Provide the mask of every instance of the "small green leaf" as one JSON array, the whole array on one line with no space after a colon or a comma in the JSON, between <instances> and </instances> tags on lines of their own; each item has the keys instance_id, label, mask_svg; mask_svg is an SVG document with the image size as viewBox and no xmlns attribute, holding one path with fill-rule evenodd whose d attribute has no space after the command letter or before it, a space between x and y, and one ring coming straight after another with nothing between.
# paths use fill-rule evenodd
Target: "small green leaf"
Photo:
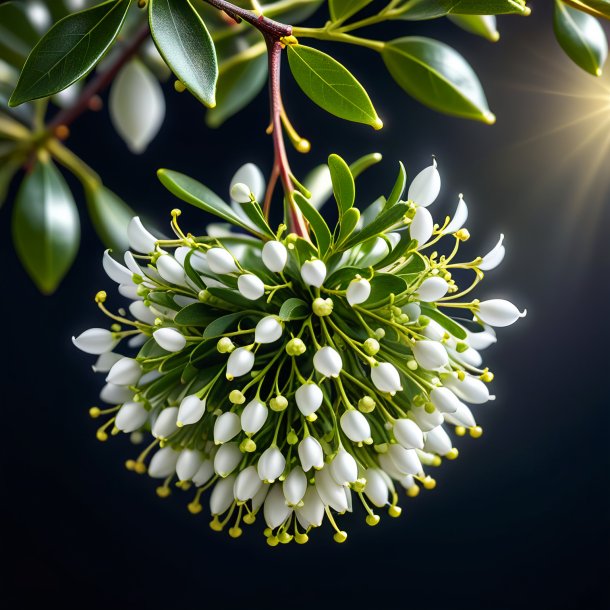
<instances>
[{"instance_id":1,"label":"small green leaf","mask_svg":"<svg viewBox=\"0 0 610 610\"><path fill-rule=\"evenodd\" d=\"M366 91L356 79L344 66L328 55L316 49L299 44L287 46L289 66L294 77L300 87L308 97L326 111L340 118L369 125L379 130L383 125L376 112Z\"/></svg>"},{"instance_id":2,"label":"small green leaf","mask_svg":"<svg viewBox=\"0 0 610 610\"><path fill-rule=\"evenodd\" d=\"M242 296L238 291L226 288L216 287L208 287L206 290L213 296L224 301L226 303L236 306L242 310L248 310L258 306L251 301Z\"/></svg>"},{"instance_id":3,"label":"small green leaf","mask_svg":"<svg viewBox=\"0 0 610 610\"><path fill-rule=\"evenodd\" d=\"M406 276L415 274L419 275L422 271L426 270L426 263L423 257L417 254L413 254L410 259L405 266L400 269L399 275Z\"/></svg>"},{"instance_id":4,"label":"small green leaf","mask_svg":"<svg viewBox=\"0 0 610 610\"><path fill-rule=\"evenodd\" d=\"M383 60L395 81L410 95L422 103L438 111L453 115L482 121L492 125L495 121L495 117L490 111L482 88L477 76L463 57L448 45L428 38L418 37L404 37L387 43L382 53Z\"/></svg>"},{"instance_id":5,"label":"small green leaf","mask_svg":"<svg viewBox=\"0 0 610 610\"><path fill-rule=\"evenodd\" d=\"M236 322L244 316L243 312L236 312L219 317L210 323L204 330L203 337L205 339L218 337L224 334L228 329L236 327Z\"/></svg>"},{"instance_id":6,"label":"small green leaf","mask_svg":"<svg viewBox=\"0 0 610 610\"><path fill-rule=\"evenodd\" d=\"M333 191L338 207L340 216L344 214L354 205L355 197L355 183L349 167L342 158L335 154L331 154L328 159L328 164L332 181Z\"/></svg>"},{"instance_id":7,"label":"small green leaf","mask_svg":"<svg viewBox=\"0 0 610 610\"><path fill-rule=\"evenodd\" d=\"M53 162L37 162L32 172L23 180L13 208L12 227L13 239L17 253L24 267L41 292L48 294L53 293L71 266L77 253L80 237L80 226L78 212L72 194L60 173Z\"/></svg>"},{"instance_id":8,"label":"small green leaf","mask_svg":"<svg viewBox=\"0 0 610 610\"><path fill-rule=\"evenodd\" d=\"M298 298L289 298L282 305L279 312L279 316L282 321L288 321L298 319L303 319L309 316L311 312L310 306L304 301Z\"/></svg>"},{"instance_id":9,"label":"small green leaf","mask_svg":"<svg viewBox=\"0 0 610 610\"><path fill-rule=\"evenodd\" d=\"M555 0L554 23L554 29L557 40L565 52L579 67L595 76L601 76L603 67L608 54L608 44L604 31L599 22L595 17L568 6L560 0Z\"/></svg>"},{"instance_id":10,"label":"small green leaf","mask_svg":"<svg viewBox=\"0 0 610 610\"><path fill-rule=\"evenodd\" d=\"M325 281L325 286L332 289L344 288L356 275L362 273L362 268L358 267L341 267L332 273L331 273Z\"/></svg>"},{"instance_id":11,"label":"small green leaf","mask_svg":"<svg viewBox=\"0 0 610 610\"><path fill-rule=\"evenodd\" d=\"M340 227L339 236L337 242L337 248L341 247L342 243L348 239L355 229L360 218L360 211L356 208L352 207L344 213L340 220Z\"/></svg>"},{"instance_id":12,"label":"small green leaf","mask_svg":"<svg viewBox=\"0 0 610 610\"><path fill-rule=\"evenodd\" d=\"M162 306L163 307L177 311L180 310L180 306L174 301L174 293L170 292L162 291L150 291L147 296L147 300Z\"/></svg>"},{"instance_id":13,"label":"small green leaf","mask_svg":"<svg viewBox=\"0 0 610 610\"><path fill-rule=\"evenodd\" d=\"M127 236L127 227L131 219L135 216L135 212L121 199L111 191L102 185L86 188L87 206L90 218L97 234L105 246L116 252L123 252L129 248L129 244Z\"/></svg>"},{"instance_id":14,"label":"small green leaf","mask_svg":"<svg viewBox=\"0 0 610 610\"><path fill-rule=\"evenodd\" d=\"M466 330L452 319L441 312L434 306L424 303L420 303L422 314L430 318L435 321L458 339L465 340L467 336Z\"/></svg>"},{"instance_id":15,"label":"small green leaf","mask_svg":"<svg viewBox=\"0 0 610 610\"><path fill-rule=\"evenodd\" d=\"M329 9L332 22L344 21L352 16L364 8L373 1L371 0L329 0Z\"/></svg>"},{"instance_id":16,"label":"small green leaf","mask_svg":"<svg viewBox=\"0 0 610 610\"><path fill-rule=\"evenodd\" d=\"M400 221L408 209L407 203L398 203L379 215L369 224L365 226L358 232L352 235L344 245L344 249L348 249L361 242L385 232Z\"/></svg>"},{"instance_id":17,"label":"small green leaf","mask_svg":"<svg viewBox=\"0 0 610 610\"><path fill-rule=\"evenodd\" d=\"M412 240L406 231L399 232L400 240L397 245L390 249L390 251L387 256L374 266L378 268L385 268L397 261L410 251L416 247L416 240Z\"/></svg>"},{"instance_id":18,"label":"small green leaf","mask_svg":"<svg viewBox=\"0 0 610 610\"><path fill-rule=\"evenodd\" d=\"M401 277L390 274L384 273L376 273L371 282L371 293L368 299L362 305L368 308L373 307L386 300L392 294L399 295L407 290L407 284Z\"/></svg>"},{"instance_id":19,"label":"small green leaf","mask_svg":"<svg viewBox=\"0 0 610 610\"><path fill-rule=\"evenodd\" d=\"M193 303L181 309L175 316L174 321L177 325L186 326L206 327L209 323L213 321L216 317L209 307L203 303Z\"/></svg>"},{"instance_id":20,"label":"small green leaf","mask_svg":"<svg viewBox=\"0 0 610 610\"><path fill-rule=\"evenodd\" d=\"M215 93L218 76L218 65L214 43L203 21L188 0L149 0L149 21L152 35L158 50L175 75L196 98L207 106L213 108L216 104Z\"/></svg>"},{"instance_id":21,"label":"small green leaf","mask_svg":"<svg viewBox=\"0 0 610 610\"><path fill-rule=\"evenodd\" d=\"M269 225L258 202L250 202L248 203L240 204L244 212L256 227L265 235L271 238L275 238L275 234Z\"/></svg>"},{"instance_id":22,"label":"small green leaf","mask_svg":"<svg viewBox=\"0 0 610 610\"><path fill-rule=\"evenodd\" d=\"M64 89L89 73L103 56L114 41L121 28L130 4L130 0L112 0L86 10L69 15L55 24L36 45L28 57L21 74L16 88L9 102L12 107L30 100L49 96Z\"/></svg>"},{"instance_id":23,"label":"small green leaf","mask_svg":"<svg viewBox=\"0 0 610 610\"><path fill-rule=\"evenodd\" d=\"M494 15L448 15L449 20L465 31L482 37L492 42L496 42L501 38L496 26L496 19Z\"/></svg>"},{"instance_id":24,"label":"small green leaf","mask_svg":"<svg viewBox=\"0 0 610 610\"><path fill-rule=\"evenodd\" d=\"M294 200L306 219L308 221L315 236L321 258L326 254L332 242L332 234L326 222L322 216L309 202L300 192L293 192Z\"/></svg>"},{"instance_id":25,"label":"small green leaf","mask_svg":"<svg viewBox=\"0 0 610 610\"><path fill-rule=\"evenodd\" d=\"M398 18L406 20L428 20L451 14L488 15L505 14L516 14L529 15L530 11L525 0L410 0L400 11Z\"/></svg>"},{"instance_id":26,"label":"small green leaf","mask_svg":"<svg viewBox=\"0 0 610 610\"><path fill-rule=\"evenodd\" d=\"M0 158L0 207L2 207L7 195L10 184L15 174L19 169L21 165L21 160L14 157Z\"/></svg>"},{"instance_id":27,"label":"small green leaf","mask_svg":"<svg viewBox=\"0 0 610 610\"><path fill-rule=\"evenodd\" d=\"M385 209L389 208L396 204L401 198L403 194L406 184L407 178L407 174L404 166L402 162L399 162L399 173L395 183L391 192L385 204Z\"/></svg>"},{"instance_id":28,"label":"small green leaf","mask_svg":"<svg viewBox=\"0 0 610 610\"><path fill-rule=\"evenodd\" d=\"M358 159L352 163L349 167L351 173L355 180L361 173L362 173L369 168L378 163L382 160L382 155L379 153L370 153Z\"/></svg>"}]
</instances>

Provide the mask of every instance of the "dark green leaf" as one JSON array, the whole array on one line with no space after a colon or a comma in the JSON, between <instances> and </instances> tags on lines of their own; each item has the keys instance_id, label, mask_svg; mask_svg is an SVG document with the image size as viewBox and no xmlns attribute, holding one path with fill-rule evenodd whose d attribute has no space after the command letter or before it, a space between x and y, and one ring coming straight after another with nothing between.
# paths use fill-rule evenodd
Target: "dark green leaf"
<instances>
[{"instance_id":1,"label":"dark green leaf","mask_svg":"<svg viewBox=\"0 0 610 610\"><path fill-rule=\"evenodd\" d=\"M452 22L465 31L482 37L492 42L497 42L500 37L496 27L496 18L492 15L447 15Z\"/></svg>"},{"instance_id":2,"label":"dark green leaf","mask_svg":"<svg viewBox=\"0 0 610 610\"><path fill-rule=\"evenodd\" d=\"M439 311L437 308L425 303L420 303L422 314L435 321L458 339L465 340L467 336L466 330L452 319Z\"/></svg>"},{"instance_id":3,"label":"dark green leaf","mask_svg":"<svg viewBox=\"0 0 610 610\"><path fill-rule=\"evenodd\" d=\"M310 225L315 237L321 258L326 254L332 242L332 235L329 228L321 214L313 207L305 197L296 191L293 195L297 205Z\"/></svg>"},{"instance_id":4,"label":"dark green leaf","mask_svg":"<svg viewBox=\"0 0 610 610\"><path fill-rule=\"evenodd\" d=\"M399 222L408 209L407 203L399 203L383 212L369 224L365 226L358 232L352 235L344 245L345 250L355 245L384 232Z\"/></svg>"},{"instance_id":5,"label":"dark green leaf","mask_svg":"<svg viewBox=\"0 0 610 610\"><path fill-rule=\"evenodd\" d=\"M203 327L207 326L215 317L210 307L202 303L192 303L179 311L175 316L174 321L177 325Z\"/></svg>"},{"instance_id":6,"label":"dark green leaf","mask_svg":"<svg viewBox=\"0 0 610 610\"><path fill-rule=\"evenodd\" d=\"M282 305L279 312L279 316L282 321L287 321L306 318L311 314L311 307L304 301L298 298L289 298Z\"/></svg>"},{"instance_id":7,"label":"dark green leaf","mask_svg":"<svg viewBox=\"0 0 610 610\"><path fill-rule=\"evenodd\" d=\"M329 0L329 9L332 22L333 21L344 21L358 12L372 2L372 0Z\"/></svg>"},{"instance_id":8,"label":"dark green leaf","mask_svg":"<svg viewBox=\"0 0 610 610\"><path fill-rule=\"evenodd\" d=\"M26 10L26 6L24 2L5 2L0 5L0 58L6 61L17 68L21 68L31 50L39 38L38 33L28 18Z\"/></svg>"},{"instance_id":9,"label":"dark green leaf","mask_svg":"<svg viewBox=\"0 0 610 610\"><path fill-rule=\"evenodd\" d=\"M486 98L478 78L470 66L462 56L446 44L428 38L418 37L406 37L388 42L382 53L383 60L395 81L409 94L422 103L438 111L449 114L482 121L491 125L495 120L495 116L489 110Z\"/></svg>"},{"instance_id":10,"label":"dark green leaf","mask_svg":"<svg viewBox=\"0 0 610 610\"><path fill-rule=\"evenodd\" d=\"M11 106L16 106L24 102L54 94L66 88L73 83L88 74L103 56L118 35L130 4L130 0L113 0L68 16L56 23L32 50L24 66L16 88L9 102Z\"/></svg>"},{"instance_id":11,"label":"dark green leaf","mask_svg":"<svg viewBox=\"0 0 610 610\"><path fill-rule=\"evenodd\" d=\"M2 206L6 198L10 184L15 174L19 169L21 165L21 160L13 157L7 158L0 158L0 207Z\"/></svg>"},{"instance_id":12,"label":"dark green leaf","mask_svg":"<svg viewBox=\"0 0 610 610\"><path fill-rule=\"evenodd\" d=\"M344 119L373 126L376 129L380 129L383 125L376 112L366 91L356 79L344 66L328 55L318 50L302 45L289 45L287 49L290 68L293 75L298 84L309 98L329 113Z\"/></svg>"},{"instance_id":13,"label":"dark green leaf","mask_svg":"<svg viewBox=\"0 0 610 610\"><path fill-rule=\"evenodd\" d=\"M340 227L339 236L337 242L338 249L344 241L346 241L355 229L360 218L360 211L356 208L349 208L343 215L340 220Z\"/></svg>"},{"instance_id":14,"label":"dark green leaf","mask_svg":"<svg viewBox=\"0 0 610 610\"><path fill-rule=\"evenodd\" d=\"M554 23L554 29L558 42L569 57L580 67L595 76L601 76L603 66L606 60L608 52L608 43L603 29L595 17L568 6L560 0L555 0Z\"/></svg>"},{"instance_id":15,"label":"dark green leaf","mask_svg":"<svg viewBox=\"0 0 610 610\"><path fill-rule=\"evenodd\" d=\"M395 183L393 187L392 191L387 199L384 207L387 209L391 207L397 203L401 198L403 194L406 184L407 178L407 174L404 166L402 162L399 162L399 173Z\"/></svg>"},{"instance_id":16,"label":"dark green leaf","mask_svg":"<svg viewBox=\"0 0 610 610\"><path fill-rule=\"evenodd\" d=\"M332 273L325 281L325 286L333 289L346 286L357 274L362 274L363 270L359 267L341 267Z\"/></svg>"},{"instance_id":17,"label":"dark green leaf","mask_svg":"<svg viewBox=\"0 0 610 610\"><path fill-rule=\"evenodd\" d=\"M236 306L243 310L251 309L256 306L253 302L245 298L239 292L227 288L213 287L208 287L207 290L211 295L225 302Z\"/></svg>"},{"instance_id":18,"label":"dark green leaf","mask_svg":"<svg viewBox=\"0 0 610 610\"><path fill-rule=\"evenodd\" d=\"M152 358L158 358L168 354L168 352L159 346L155 339L151 337L144 344L138 352L137 359L144 360Z\"/></svg>"},{"instance_id":19,"label":"dark green leaf","mask_svg":"<svg viewBox=\"0 0 610 610\"><path fill-rule=\"evenodd\" d=\"M127 227L130 221L135 215L134 211L114 193L102 185L86 189L87 206L90 218L97 234L106 247L116 252L123 252L129 248L129 244L127 236Z\"/></svg>"},{"instance_id":20,"label":"dark green leaf","mask_svg":"<svg viewBox=\"0 0 610 610\"><path fill-rule=\"evenodd\" d=\"M400 269L399 274L403 276L415 274L419 274L426 269L426 265L425 261L423 257L417 254L413 254L405 266Z\"/></svg>"},{"instance_id":21,"label":"dark green leaf","mask_svg":"<svg viewBox=\"0 0 610 610\"><path fill-rule=\"evenodd\" d=\"M368 299L363 305L365 307L372 307L386 300L391 294L398 295L402 294L407 288L406 282L401 278L392 274L376 273L371 282L371 293Z\"/></svg>"},{"instance_id":22,"label":"dark green leaf","mask_svg":"<svg viewBox=\"0 0 610 610\"><path fill-rule=\"evenodd\" d=\"M344 214L354 205L355 197L355 187L354 180L349 167L343 159L335 154L331 154L328 159L328 164L330 172L334 196L338 206L340 216Z\"/></svg>"},{"instance_id":23,"label":"dark green leaf","mask_svg":"<svg viewBox=\"0 0 610 610\"><path fill-rule=\"evenodd\" d=\"M416 240L411 240L408 232L404 231L399 233L400 237L400 240L396 246L391 249L387 256L376 265L377 268L384 268L398 260L411 250L415 248L416 244Z\"/></svg>"},{"instance_id":24,"label":"dark green leaf","mask_svg":"<svg viewBox=\"0 0 610 610\"><path fill-rule=\"evenodd\" d=\"M208 107L216 106L215 92L218 75L218 65L213 41L203 21L188 0L149 0L149 19L152 36L160 53L175 75L196 98Z\"/></svg>"},{"instance_id":25,"label":"dark green leaf","mask_svg":"<svg viewBox=\"0 0 610 610\"><path fill-rule=\"evenodd\" d=\"M13 240L19 257L26 270L41 292L48 294L53 293L71 266L77 253L80 237L80 226L78 212L70 190L55 165L50 162L37 162L32 172L24 180L19 190L13 210L12 226Z\"/></svg>"},{"instance_id":26,"label":"dark green leaf","mask_svg":"<svg viewBox=\"0 0 610 610\"><path fill-rule=\"evenodd\" d=\"M164 291L150 291L147 296L147 300L166 308L178 311L180 307L173 299L174 295L173 293Z\"/></svg>"},{"instance_id":27,"label":"dark green leaf","mask_svg":"<svg viewBox=\"0 0 610 610\"><path fill-rule=\"evenodd\" d=\"M244 312L236 312L217 318L208 325L203 333L203 337L205 339L218 337L224 334L227 330L236 328L237 324L236 323L244 316Z\"/></svg>"},{"instance_id":28,"label":"dark green leaf","mask_svg":"<svg viewBox=\"0 0 610 610\"><path fill-rule=\"evenodd\" d=\"M274 238L275 234L270 227L266 219L258 202L250 202L248 203L240 204L242 209L255 226L260 230L262 234L268 236L266 237Z\"/></svg>"},{"instance_id":29,"label":"dark green leaf","mask_svg":"<svg viewBox=\"0 0 610 610\"><path fill-rule=\"evenodd\" d=\"M529 15L530 11L525 0L410 0L400 12L399 18L407 20L427 20L451 14L488 15L497 14L518 14Z\"/></svg>"}]
</instances>

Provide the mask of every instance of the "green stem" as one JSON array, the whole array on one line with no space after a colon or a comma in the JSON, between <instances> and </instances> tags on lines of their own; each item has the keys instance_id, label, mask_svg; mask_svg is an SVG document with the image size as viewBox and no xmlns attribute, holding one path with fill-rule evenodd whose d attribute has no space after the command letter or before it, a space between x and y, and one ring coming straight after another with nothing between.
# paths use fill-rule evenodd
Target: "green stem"
<instances>
[{"instance_id":1,"label":"green stem","mask_svg":"<svg viewBox=\"0 0 610 610\"><path fill-rule=\"evenodd\" d=\"M77 156L55 139L49 139L45 147L57 161L77 177L85 188L95 189L99 187L101 183L99 176L86 164Z\"/></svg>"},{"instance_id":2,"label":"green stem","mask_svg":"<svg viewBox=\"0 0 610 610\"><path fill-rule=\"evenodd\" d=\"M350 44L360 46L379 52L384 50L386 43L381 41L372 40L354 36L343 32L330 30L322 28L293 27L293 35L298 38L310 38Z\"/></svg>"}]
</instances>

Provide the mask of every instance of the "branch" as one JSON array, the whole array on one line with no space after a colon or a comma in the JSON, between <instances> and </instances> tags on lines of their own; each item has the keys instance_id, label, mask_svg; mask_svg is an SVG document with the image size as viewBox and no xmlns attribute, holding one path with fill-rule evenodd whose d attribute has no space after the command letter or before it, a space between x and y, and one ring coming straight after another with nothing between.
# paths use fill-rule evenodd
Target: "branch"
<instances>
[{"instance_id":1,"label":"branch","mask_svg":"<svg viewBox=\"0 0 610 610\"><path fill-rule=\"evenodd\" d=\"M594 16L599 18L610 19L610 15L609 14L590 6L584 2L580 0L563 0L564 4L566 4L576 9Z\"/></svg>"}]
</instances>

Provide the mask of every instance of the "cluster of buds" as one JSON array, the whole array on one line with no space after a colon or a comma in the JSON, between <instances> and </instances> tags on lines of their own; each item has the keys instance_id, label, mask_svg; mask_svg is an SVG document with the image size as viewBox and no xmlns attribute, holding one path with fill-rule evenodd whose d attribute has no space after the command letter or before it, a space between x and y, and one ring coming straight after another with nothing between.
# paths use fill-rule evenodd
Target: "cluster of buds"
<instances>
[{"instance_id":1,"label":"cluster of buds","mask_svg":"<svg viewBox=\"0 0 610 610\"><path fill-rule=\"evenodd\" d=\"M200 513L202 494L210 488L211 527L236 537L262 513L268 543L306 542L310 532L328 518L338 543L347 538L336 517L352 510L353 500L362 502L368 525L378 524L380 509L398 517L400 487L411 497L436 485L428 470L459 455L451 435L482 435L470 407L492 400L488 387L494 376L482 363L481 351L497 341L494 327L508 326L524 314L506 300L464 300L487 272L504 258L502 238L491 252L466 263L455 260L461 242L468 239L466 203L460 198L455 215L435 225L427 208L441 191L436 162L416 176L392 224L376 234L367 230L373 220L383 218L385 202L374 202L349 239L325 245L286 233L285 226L263 239L212 225L203 238L184 233L178 223L179 210L171 212L175 239L162 239L152 234L134 217L128 231L131 247L121 264L106 251L102 265L130 305L113 312L106 307L107 295L99 292L95 300L113 322L110 329L92 328L73 339L79 349L99 357L93 369L107 376L100 398L111 406L91 409L92 417L107 416L97 435L100 440L123 431L138 443L150 434L150 444L126 467L162 481L156 492L163 498L175 487L191 491L189 511ZM242 207L258 204L264 184L256 167L242 167L231 188L232 208L242 224L249 222ZM453 275L471 273L471 284L459 290ZM435 245L444 237L451 242L446 255L439 255Z\"/></svg>"}]
</instances>

